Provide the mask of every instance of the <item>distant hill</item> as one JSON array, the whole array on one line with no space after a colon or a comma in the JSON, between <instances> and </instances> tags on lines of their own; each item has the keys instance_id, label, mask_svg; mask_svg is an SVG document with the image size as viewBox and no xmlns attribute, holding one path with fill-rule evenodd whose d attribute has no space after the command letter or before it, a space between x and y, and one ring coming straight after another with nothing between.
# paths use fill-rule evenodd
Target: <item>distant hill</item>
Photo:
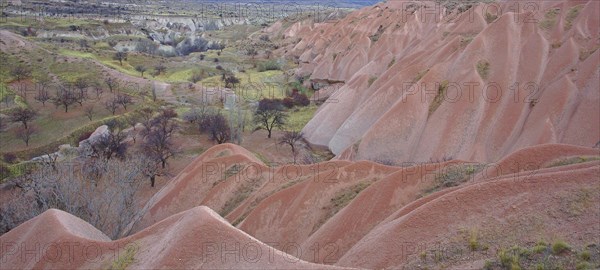
<instances>
[{"instance_id":1,"label":"distant hill","mask_svg":"<svg viewBox=\"0 0 600 270\"><path fill-rule=\"evenodd\" d=\"M338 0L323 2L325 1L303 0L263 0L251 1L229 0L222 0L218 1L210 0L195 0L196 2L217 3L233 3L254 4L258 3L275 4L281 4L292 3L298 5L315 5L343 7L356 8L373 5L381 1L376 0Z\"/></svg>"}]
</instances>

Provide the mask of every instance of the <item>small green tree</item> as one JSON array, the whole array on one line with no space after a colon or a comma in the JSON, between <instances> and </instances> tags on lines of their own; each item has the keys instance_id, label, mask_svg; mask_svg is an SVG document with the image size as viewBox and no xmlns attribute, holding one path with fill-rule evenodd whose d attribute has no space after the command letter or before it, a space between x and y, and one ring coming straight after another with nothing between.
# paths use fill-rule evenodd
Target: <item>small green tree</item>
<instances>
[{"instance_id":1,"label":"small green tree","mask_svg":"<svg viewBox=\"0 0 600 270\"><path fill-rule=\"evenodd\" d=\"M113 57L113 59L119 61L119 62L121 66L123 65L122 63L124 60L127 61L127 52L125 52L119 51L118 53L117 51Z\"/></svg>"},{"instance_id":2,"label":"small green tree","mask_svg":"<svg viewBox=\"0 0 600 270\"><path fill-rule=\"evenodd\" d=\"M142 65L138 65L137 67L136 65L136 69L135 67L136 71L137 71L141 73L141 77L143 77L144 73L147 69Z\"/></svg>"}]
</instances>

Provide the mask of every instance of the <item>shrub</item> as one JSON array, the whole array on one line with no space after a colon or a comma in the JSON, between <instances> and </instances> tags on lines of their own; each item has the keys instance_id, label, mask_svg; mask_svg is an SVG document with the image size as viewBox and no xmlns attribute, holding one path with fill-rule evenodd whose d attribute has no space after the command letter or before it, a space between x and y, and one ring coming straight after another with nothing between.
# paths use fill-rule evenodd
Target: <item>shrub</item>
<instances>
[{"instance_id":1,"label":"shrub","mask_svg":"<svg viewBox=\"0 0 600 270\"><path fill-rule=\"evenodd\" d=\"M479 245L479 243L477 237L477 232L475 231L471 231L469 239L469 246L471 251L474 251L478 249Z\"/></svg>"},{"instance_id":2,"label":"shrub","mask_svg":"<svg viewBox=\"0 0 600 270\"><path fill-rule=\"evenodd\" d=\"M498 16L490 13L486 13L485 15L485 19L488 24L493 22L494 21L498 18Z\"/></svg>"},{"instance_id":3,"label":"shrub","mask_svg":"<svg viewBox=\"0 0 600 270\"><path fill-rule=\"evenodd\" d=\"M265 98L265 99L260 100L258 106L258 110L281 110L283 105L282 101L279 99L269 99Z\"/></svg>"},{"instance_id":4,"label":"shrub","mask_svg":"<svg viewBox=\"0 0 600 270\"><path fill-rule=\"evenodd\" d=\"M202 80L204 76L203 76L202 72L195 72L190 76L189 81L195 83L196 83Z\"/></svg>"},{"instance_id":5,"label":"shrub","mask_svg":"<svg viewBox=\"0 0 600 270\"><path fill-rule=\"evenodd\" d=\"M371 77L370 77L368 81L368 87L370 87L377 79L377 77L373 77L375 76Z\"/></svg>"},{"instance_id":6,"label":"shrub","mask_svg":"<svg viewBox=\"0 0 600 270\"><path fill-rule=\"evenodd\" d=\"M126 247L125 252L121 253L123 254L117 258L112 264L111 269L116 269L123 270L127 268L131 263L135 262L135 257L137 252L139 248L135 245L131 245L131 246Z\"/></svg>"},{"instance_id":7,"label":"shrub","mask_svg":"<svg viewBox=\"0 0 600 270\"><path fill-rule=\"evenodd\" d=\"M589 261L591 257L591 255L589 251L590 250L585 250L580 254L580 258L585 261Z\"/></svg>"},{"instance_id":8,"label":"shrub","mask_svg":"<svg viewBox=\"0 0 600 270\"><path fill-rule=\"evenodd\" d=\"M268 35L261 35L260 38L260 40L267 42L271 40L270 39Z\"/></svg>"},{"instance_id":9,"label":"shrub","mask_svg":"<svg viewBox=\"0 0 600 270\"><path fill-rule=\"evenodd\" d=\"M392 67L396 62L395 58L393 58L388 65L388 69Z\"/></svg>"},{"instance_id":10,"label":"shrub","mask_svg":"<svg viewBox=\"0 0 600 270\"><path fill-rule=\"evenodd\" d=\"M582 5L578 5L569 9L566 18L566 22L564 26L564 31L569 30L572 26L573 21L578 17L580 11L583 6Z\"/></svg>"},{"instance_id":11,"label":"shrub","mask_svg":"<svg viewBox=\"0 0 600 270\"><path fill-rule=\"evenodd\" d=\"M310 105L310 101L307 95L300 93L296 93L296 94L292 96L294 103L294 105L299 106L306 106Z\"/></svg>"},{"instance_id":12,"label":"shrub","mask_svg":"<svg viewBox=\"0 0 600 270\"><path fill-rule=\"evenodd\" d=\"M11 172L9 168L5 164L1 163L0 164L0 180L2 180L8 178L10 175L11 177Z\"/></svg>"},{"instance_id":13,"label":"shrub","mask_svg":"<svg viewBox=\"0 0 600 270\"><path fill-rule=\"evenodd\" d=\"M560 254L571 249L569 245L563 241L557 240L552 246L552 252L555 256L556 255Z\"/></svg>"},{"instance_id":14,"label":"shrub","mask_svg":"<svg viewBox=\"0 0 600 270\"><path fill-rule=\"evenodd\" d=\"M78 140L78 142L80 142L89 138L93 133L93 131L86 131L79 135Z\"/></svg>"},{"instance_id":15,"label":"shrub","mask_svg":"<svg viewBox=\"0 0 600 270\"><path fill-rule=\"evenodd\" d=\"M290 97L287 97L283 99L282 102L283 105L288 108L292 108L295 104L295 103L294 99Z\"/></svg>"},{"instance_id":16,"label":"shrub","mask_svg":"<svg viewBox=\"0 0 600 270\"><path fill-rule=\"evenodd\" d=\"M554 26L556 22L556 18L559 13L560 13L560 9L551 9L544 15L544 19L539 22L539 27L543 29L548 30Z\"/></svg>"},{"instance_id":17,"label":"shrub","mask_svg":"<svg viewBox=\"0 0 600 270\"><path fill-rule=\"evenodd\" d=\"M448 87L449 82L446 80L444 81L438 85L438 92L436 96L432 102L429 109L429 116L431 116L441 105L445 99L446 95L446 91Z\"/></svg>"},{"instance_id":18,"label":"shrub","mask_svg":"<svg viewBox=\"0 0 600 270\"><path fill-rule=\"evenodd\" d=\"M593 269L591 264L587 262L578 262L576 266L576 270L580 270Z\"/></svg>"},{"instance_id":19,"label":"shrub","mask_svg":"<svg viewBox=\"0 0 600 270\"><path fill-rule=\"evenodd\" d=\"M272 70L281 70L281 68L277 61L271 60L273 61L269 61L259 64L258 67L258 71L261 72Z\"/></svg>"},{"instance_id":20,"label":"shrub","mask_svg":"<svg viewBox=\"0 0 600 270\"><path fill-rule=\"evenodd\" d=\"M17 159L17 156L13 153L5 153L3 156L4 163L5 162L9 164L13 164L16 163Z\"/></svg>"},{"instance_id":21,"label":"shrub","mask_svg":"<svg viewBox=\"0 0 600 270\"><path fill-rule=\"evenodd\" d=\"M532 252L535 253L542 253L546 251L547 250L547 246L546 243L542 242L540 242L536 244L537 245L533 247Z\"/></svg>"},{"instance_id":22,"label":"shrub","mask_svg":"<svg viewBox=\"0 0 600 270\"><path fill-rule=\"evenodd\" d=\"M487 79L489 72L490 64L486 60L482 60L477 63L477 70L482 79Z\"/></svg>"}]
</instances>

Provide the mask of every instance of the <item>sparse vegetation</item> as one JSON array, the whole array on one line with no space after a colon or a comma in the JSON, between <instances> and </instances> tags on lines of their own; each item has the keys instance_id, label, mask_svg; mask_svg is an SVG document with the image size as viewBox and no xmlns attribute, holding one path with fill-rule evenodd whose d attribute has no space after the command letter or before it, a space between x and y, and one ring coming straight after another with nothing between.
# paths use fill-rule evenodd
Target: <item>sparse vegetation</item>
<instances>
[{"instance_id":1,"label":"sparse vegetation","mask_svg":"<svg viewBox=\"0 0 600 270\"><path fill-rule=\"evenodd\" d=\"M113 270L125 270L131 264L135 262L135 257L139 249L138 245L132 244L128 244L125 249L124 252L119 252L121 255L115 260L113 262L110 269Z\"/></svg>"},{"instance_id":2,"label":"sparse vegetation","mask_svg":"<svg viewBox=\"0 0 600 270\"><path fill-rule=\"evenodd\" d=\"M485 19L488 24L493 22L499 17L495 14L492 14L488 12L485 15Z\"/></svg>"},{"instance_id":3,"label":"sparse vegetation","mask_svg":"<svg viewBox=\"0 0 600 270\"><path fill-rule=\"evenodd\" d=\"M446 97L446 91L448 87L449 82L448 81L444 81L439 84L438 85L438 91L436 96L431 103L429 109L429 117L439 108L445 99Z\"/></svg>"},{"instance_id":4,"label":"sparse vegetation","mask_svg":"<svg viewBox=\"0 0 600 270\"><path fill-rule=\"evenodd\" d=\"M437 172L433 186L425 190L425 194L429 194L446 188L457 186L470 180L477 173L483 169L486 166L482 164L451 164Z\"/></svg>"},{"instance_id":5,"label":"sparse vegetation","mask_svg":"<svg viewBox=\"0 0 600 270\"><path fill-rule=\"evenodd\" d=\"M578 17L579 13L583 7L583 5L579 5L572 7L568 10L565 20L564 30L566 31L572 28L573 21Z\"/></svg>"},{"instance_id":6,"label":"sparse vegetation","mask_svg":"<svg viewBox=\"0 0 600 270\"><path fill-rule=\"evenodd\" d=\"M477 250L480 246L479 241L478 243L477 232L476 230L472 230L470 233L469 238L469 247L471 251L473 251Z\"/></svg>"},{"instance_id":7,"label":"sparse vegetation","mask_svg":"<svg viewBox=\"0 0 600 270\"><path fill-rule=\"evenodd\" d=\"M556 241L553 245L549 246L541 240L530 249L516 245L510 248L503 248L498 251L497 256L494 260L489 260L486 264L485 269L555 269L577 269L594 269L594 267L600 266L599 258L595 258L596 261L592 262L582 258L580 254L579 257L576 252L566 252L573 250L569 245L562 241ZM582 253L591 248L598 251L598 246L594 245L590 245L584 247Z\"/></svg>"},{"instance_id":8,"label":"sparse vegetation","mask_svg":"<svg viewBox=\"0 0 600 270\"><path fill-rule=\"evenodd\" d=\"M387 67L388 67L388 69L392 67L396 62L395 56L390 62Z\"/></svg>"},{"instance_id":9,"label":"sparse vegetation","mask_svg":"<svg viewBox=\"0 0 600 270\"><path fill-rule=\"evenodd\" d=\"M259 178L245 179L244 184L239 187L231 197L225 204L220 212L221 216L225 216L231 212L245 200L259 187L263 180L262 177L257 177Z\"/></svg>"},{"instance_id":10,"label":"sparse vegetation","mask_svg":"<svg viewBox=\"0 0 600 270\"><path fill-rule=\"evenodd\" d=\"M558 240L552 244L552 253L556 255L558 255L562 253L571 249L571 248L568 244L563 241Z\"/></svg>"},{"instance_id":11,"label":"sparse vegetation","mask_svg":"<svg viewBox=\"0 0 600 270\"><path fill-rule=\"evenodd\" d=\"M544 19L539 22L539 27L543 29L548 30L552 28L556 23L556 21L557 17L560 12L560 9L551 9L544 14Z\"/></svg>"},{"instance_id":12,"label":"sparse vegetation","mask_svg":"<svg viewBox=\"0 0 600 270\"><path fill-rule=\"evenodd\" d=\"M273 60L269 61L267 61L259 64L257 68L258 71L261 72L273 70L281 70L281 67L277 61Z\"/></svg>"},{"instance_id":13,"label":"sparse vegetation","mask_svg":"<svg viewBox=\"0 0 600 270\"><path fill-rule=\"evenodd\" d=\"M429 69L422 71L417 74L413 80L414 84L415 83L419 81L429 72Z\"/></svg>"},{"instance_id":14,"label":"sparse vegetation","mask_svg":"<svg viewBox=\"0 0 600 270\"><path fill-rule=\"evenodd\" d=\"M481 78L485 80L488 78L489 74L490 65L488 61L484 60L482 60L477 63L477 71Z\"/></svg>"},{"instance_id":15,"label":"sparse vegetation","mask_svg":"<svg viewBox=\"0 0 600 270\"><path fill-rule=\"evenodd\" d=\"M549 167L554 167L565 166L569 165L582 163L592 161L600 160L600 156L595 156L593 157L575 157L559 160L554 162L549 165Z\"/></svg>"},{"instance_id":16,"label":"sparse vegetation","mask_svg":"<svg viewBox=\"0 0 600 270\"><path fill-rule=\"evenodd\" d=\"M369 37L372 42L374 43L378 41L382 35L384 33L385 29L382 25L380 25L375 33Z\"/></svg>"},{"instance_id":17,"label":"sparse vegetation","mask_svg":"<svg viewBox=\"0 0 600 270\"><path fill-rule=\"evenodd\" d=\"M333 216L353 200L358 194L371 185L372 182L368 181L364 181L350 187L340 191L336 193L336 194L331 200L331 208L329 216Z\"/></svg>"},{"instance_id":18,"label":"sparse vegetation","mask_svg":"<svg viewBox=\"0 0 600 270\"><path fill-rule=\"evenodd\" d=\"M372 87L371 86L378 78L374 76L371 76L368 81L368 87Z\"/></svg>"}]
</instances>

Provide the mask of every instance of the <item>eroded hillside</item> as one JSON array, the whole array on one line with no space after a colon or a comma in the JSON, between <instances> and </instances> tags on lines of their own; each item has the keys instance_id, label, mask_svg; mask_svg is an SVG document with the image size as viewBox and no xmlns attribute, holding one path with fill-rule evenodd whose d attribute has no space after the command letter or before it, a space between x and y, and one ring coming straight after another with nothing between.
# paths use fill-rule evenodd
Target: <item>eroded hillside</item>
<instances>
[{"instance_id":1,"label":"eroded hillside","mask_svg":"<svg viewBox=\"0 0 600 270\"><path fill-rule=\"evenodd\" d=\"M298 39L299 43L284 49L300 61L299 76L308 76L313 85L345 83L340 87L325 90L332 96L304 129L310 143L328 146L340 159L360 160L365 159L390 163L456 158L486 162L495 161L519 148L546 143L563 143L592 147L600 141L600 121L598 67L600 62L598 29L599 5L598 1L534 1L527 5L517 1L476 5L467 10L451 10L431 2L421 2L422 8L404 1L388 1L350 14L342 20L317 24L304 21L279 32L285 37Z\"/></svg>"}]
</instances>

